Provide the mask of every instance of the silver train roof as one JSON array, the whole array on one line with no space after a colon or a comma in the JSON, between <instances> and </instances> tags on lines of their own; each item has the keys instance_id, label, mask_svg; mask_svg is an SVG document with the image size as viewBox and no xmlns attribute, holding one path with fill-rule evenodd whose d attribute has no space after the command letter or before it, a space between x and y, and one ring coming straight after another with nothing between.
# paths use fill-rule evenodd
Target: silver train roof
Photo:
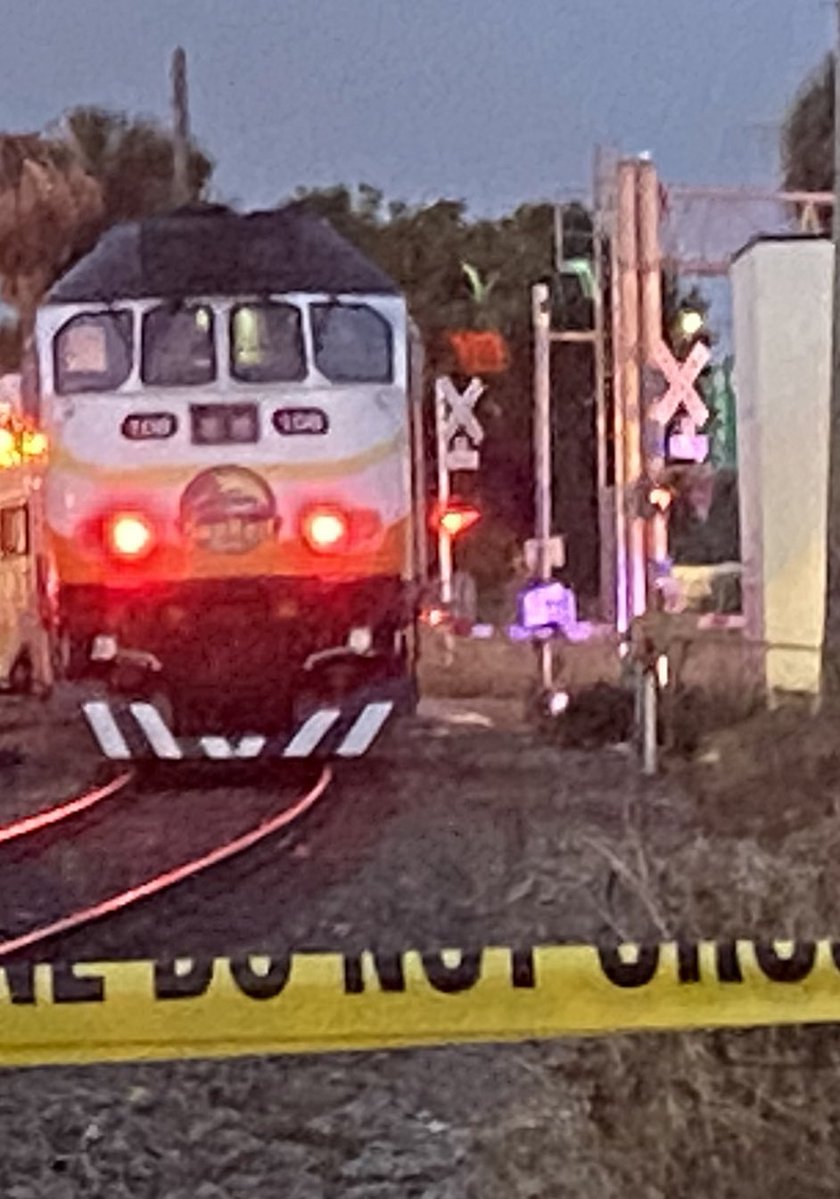
<instances>
[{"instance_id":1,"label":"silver train roof","mask_svg":"<svg viewBox=\"0 0 840 1199\"><path fill-rule=\"evenodd\" d=\"M111 228L52 288L45 303L110 303L119 299L170 298L174 300L187 296L283 293L292 292L339 294L401 294L399 288L384 272L325 221L295 204L277 210L240 214L223 207L201 205Z\"/></svg>"}]
</instances>

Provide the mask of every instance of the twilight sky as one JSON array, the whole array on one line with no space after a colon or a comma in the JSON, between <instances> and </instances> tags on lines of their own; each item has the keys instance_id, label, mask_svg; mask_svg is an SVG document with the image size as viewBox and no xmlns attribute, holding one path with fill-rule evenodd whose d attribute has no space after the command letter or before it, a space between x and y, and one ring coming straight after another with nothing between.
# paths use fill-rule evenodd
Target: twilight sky
<instances>
[{"instance_id":1,"label":"twilight sky","mask_svg":"<svg viewBox=\"0 0 840 1199\"><path fill-rule=\"evenodd\" d=\"M650 150L665 178L682 182L772 183L778 122L803 75L818 63L831 44L833 19L830 0L0 0L0 130L38 129L73 104L91 103L168 116L168 55L179 41L189 53L193 129L217 162L216 185L220 198L250 207L273 204L299 184L370 181L391 196L414 200L446 195L466 198L475 211L497 212L524 200L554 197L589 185L593 145L600 140L629 152Z\"/></svg>"}]
</instances>

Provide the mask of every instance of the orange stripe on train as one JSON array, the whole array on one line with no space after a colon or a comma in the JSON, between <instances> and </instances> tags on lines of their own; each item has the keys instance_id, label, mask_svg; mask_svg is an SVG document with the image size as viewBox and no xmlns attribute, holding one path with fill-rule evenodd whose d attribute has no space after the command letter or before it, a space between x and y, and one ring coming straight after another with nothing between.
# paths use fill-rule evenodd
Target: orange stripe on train
<instances>
[{"instance_id":1,"label":"orange stripe on train","mask_svg":"<svg viewBox=\"0 0 840 1199\"><path fill-rule=\"evenodd\" d=\"M373 544L335 553L315 553L299 538L270 537L247 552L213 552L165 540L145 561L125 564L115 562L106 550L82 549L77 538L64 538L52 530L50 536L59 575L65 585L107 585L111 587L134 587L145 582L174 582L186 579L220 579L236 577L308 577L355 578L385 575L410 577L412 570L412 519L404 517L389 526Z\"/></svg>"}]
</instances>

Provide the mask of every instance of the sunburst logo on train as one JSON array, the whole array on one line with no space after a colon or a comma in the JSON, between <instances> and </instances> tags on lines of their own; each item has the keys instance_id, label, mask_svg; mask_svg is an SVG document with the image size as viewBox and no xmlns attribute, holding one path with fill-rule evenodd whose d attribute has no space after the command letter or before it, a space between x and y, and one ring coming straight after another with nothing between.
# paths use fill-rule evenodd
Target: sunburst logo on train
<instances>
[{"instance_id":1,"label":"sunburst logo on train","mask_svg":"<svg viewBox=\"0 0 840 1199\"><path fill-rule=\"evenodd\" d=\"M240 467L219 467L200 473L186 488L181 501L181 522L185 535L195 548L215 553L240 554L252 551L275 535L278 521L274 496L268 484L253 472Z\"/></svg>"}]
</instances>

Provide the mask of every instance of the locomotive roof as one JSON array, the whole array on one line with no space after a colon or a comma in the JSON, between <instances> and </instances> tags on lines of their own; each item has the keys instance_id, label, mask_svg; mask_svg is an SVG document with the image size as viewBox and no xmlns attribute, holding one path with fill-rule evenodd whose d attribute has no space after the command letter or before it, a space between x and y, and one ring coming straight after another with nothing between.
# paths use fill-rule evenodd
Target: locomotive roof
<instances>
[{"instance_id":1,"label":"locomotive roof","mask_svg":"<svg viewBox=\"0 0 840 1199\"><path fill-rule=\"evenodd\" d=\"M93 249L57 281L47 298L47 303L110 302L121 299L178 298L193 295L223 295L296 292L400 294L398 287L382 270L324 220L306 211L299 203L278 210L240 214L219 206L198 206L114 227L105 233Z\"/></svg>"}]
</instances>

